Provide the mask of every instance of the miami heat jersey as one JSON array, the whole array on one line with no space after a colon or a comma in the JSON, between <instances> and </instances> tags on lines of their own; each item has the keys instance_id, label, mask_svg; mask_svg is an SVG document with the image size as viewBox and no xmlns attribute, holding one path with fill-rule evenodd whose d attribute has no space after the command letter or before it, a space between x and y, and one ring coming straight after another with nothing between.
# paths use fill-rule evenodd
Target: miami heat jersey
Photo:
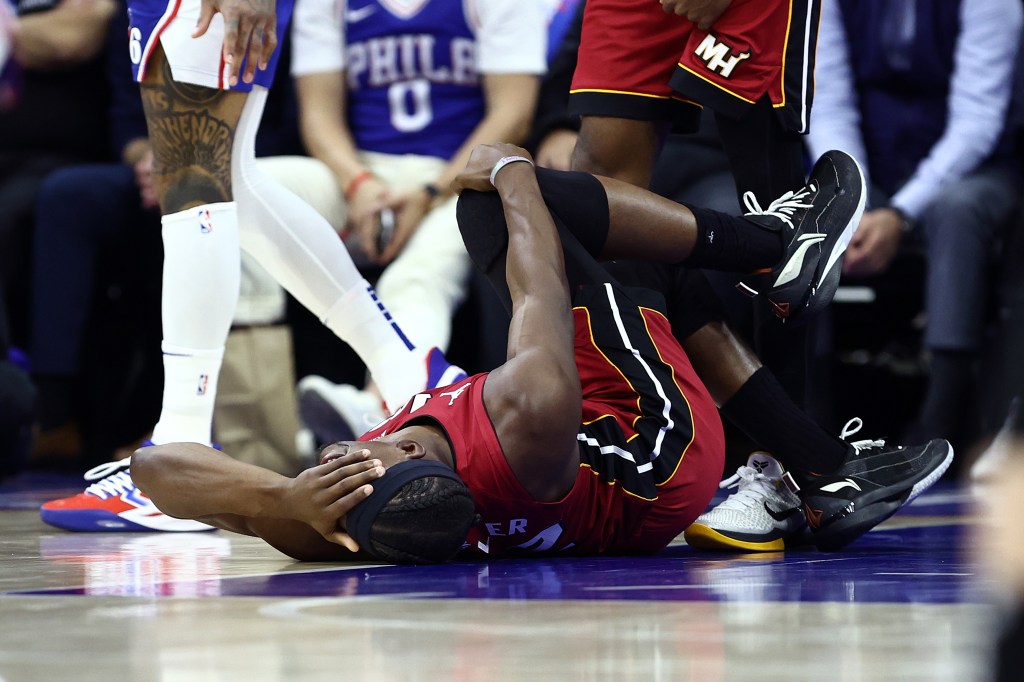
<instances>
[{"instance_id":1,"label":"miami heat jersey","mask_svg":"<svg viewBox=\"0 0 1024 682\"><path fill-rule=\"evenodd\" d=\"M580 465L573 489L558 502L540 502L533 499L511 470L483 403L483 394L488 374L478 374L453 385L417 394L390 417L360 438L369 441L421 420L442 427L452 445L457 472L472 493L481 521L467 537L467 550L492 556L521 552L596 554L657 551L666 545L704 510L717 486L723 465L724 439L716 407L697 378L662 314L623 296L621 290L609 286L581 294L585 304L575 309L575 354L583 392L583 422L578 436Z\"/></svg>"}]
</instances>

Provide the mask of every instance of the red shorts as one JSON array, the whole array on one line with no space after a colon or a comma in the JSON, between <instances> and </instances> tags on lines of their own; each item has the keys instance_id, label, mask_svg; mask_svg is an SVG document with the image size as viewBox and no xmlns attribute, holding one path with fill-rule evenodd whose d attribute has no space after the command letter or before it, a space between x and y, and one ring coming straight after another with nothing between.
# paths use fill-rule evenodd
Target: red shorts
<instances>
[{"instance_id":1,"label":"red shorts","mask_svg":"<svg viewBox=\"0 0 1024 682\"><path fill-rule=\"evenodd\" d=\"M739 118L751 104L766 96L780 115L786 130L805 132L813 90L813 69L821 0L735 0L709 31L701 31L691 21L663 11L657 0L587 0L578 61L571 88L571 109L576 114L695 123L694 105L707 107Z\"/></svg>"}]
</instances>

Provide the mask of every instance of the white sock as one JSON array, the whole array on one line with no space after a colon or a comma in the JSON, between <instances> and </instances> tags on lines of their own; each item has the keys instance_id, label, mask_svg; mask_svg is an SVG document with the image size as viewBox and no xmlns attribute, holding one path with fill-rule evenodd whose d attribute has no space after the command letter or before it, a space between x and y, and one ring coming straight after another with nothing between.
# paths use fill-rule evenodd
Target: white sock
<instances>
[{"instance_id":1,"label":"white sock","mask_svg":"<svg viewBox=\"0 0 1024 682\"><path fill-rule=\"evenodd\" d=\"M164 394L160 419L155 427L153 439L155 443L184 441L210 443L217 378L239 293L240 266L237 209L233 201L195 207L162 217L164 253L162 303L164 366Z\"/></svg>"},{"instance_id":2,"label":"white sock","mask_svg":"<svg viewBox=\"0 0 1024 682\"><path fill-rule=\"evenodd\" d=\"M211 445L211 432L218 377L224 351L223 347L216 350L200 350L171 346L164 342L162 346L165 377L161 417L154 429L152 437L153 444L162 444L170 442L195 442Z\"/></svg>"},{"instance_id":3,"label":"white sock","mask_svg":"<svg viewBox=\"0 0 1024 682\"><path fill-rule=\"evenodd\" d=\"M276 280L338 336L353 347L370 370L388 404L397 406L426 386L426 348L421 350L404 334L376 298L376 294L359 272L337 234L327 221L306 203L257 168L251 149L266 93L263 88L254 88L247 101L239 123L232 163L233 190L239 204L242 245Z\"/></svg>"},{"instance_id":4,"label":"white sock","mask_svg":"<svg viewBox=\"0 0 1024 682\"><path fill-rule=\"evenodd\" d=\"M393 410L414 394L424 389L427 377L426 356L429 349L421 349L409 340L378 298L375 290L363 279L361 285L353 288L337 301L322 319L323 323L337 335L348 342L368 367L386 404Z\"/></svg>"}]
</instances>

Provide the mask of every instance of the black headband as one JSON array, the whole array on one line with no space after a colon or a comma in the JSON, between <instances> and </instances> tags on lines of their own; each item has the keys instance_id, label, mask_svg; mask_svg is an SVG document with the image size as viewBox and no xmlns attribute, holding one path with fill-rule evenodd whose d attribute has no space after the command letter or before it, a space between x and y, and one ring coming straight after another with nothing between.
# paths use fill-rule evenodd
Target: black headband
<instances>
[{"instance_id":1,"label":"black headband","mask_svg":"<svg viewBox=\"0 0 1024 682\"><path fill-rule=\"evenodd\" d=\"M387 504L402 486L414 480L425 477L441 477L463 482L449 466L433 460L405 460L388 468L383 476L372 483L374 492L348 512L346 519L347 531L364 551L370 552L370 532L377 515Z\"/></svg>"}]
</instances>

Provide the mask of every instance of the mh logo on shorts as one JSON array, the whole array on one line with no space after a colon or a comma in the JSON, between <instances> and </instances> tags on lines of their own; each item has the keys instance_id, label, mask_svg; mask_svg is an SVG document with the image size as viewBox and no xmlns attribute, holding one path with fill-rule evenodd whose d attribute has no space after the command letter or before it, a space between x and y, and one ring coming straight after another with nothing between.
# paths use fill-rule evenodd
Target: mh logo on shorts
<instances>
[{"instance_id":1,"label":"mh logo on shorts","mask_svg":"<svg viewBox=\"0 0 1024 682\"><path fill-rule=\"evenodd\" d=\"M734 53L732 47L726 43L719 41L713 34L708 34L698 46L694 52L706 65L709 70L718 73L724 78L730 78L733 70L740 61L747 59L751 56L751 52Z\"/></svg>"},{"instance_id":2,"label":"mh logo on shorts","mask_svg":"<svg viewBox=\"0 0 1024 682\"><path fill-rule=\"evenodd\" d=\"M198 396L202 396L206 395L207 391L208 383L208 375L204 373L199 375L196 394Z\"/></svg>"},{"instance_id":3,"label":"mh logo on shorts","mask_svg":"<svg viewBox=\"0 0 1024 682\"><path fill-rule=\"evenodd\" d=\"M203 209L198 212L198 217L201 233L208 234L213 231L212 220L210 212L208 209Z\"/></svg>"}]
</instances>

